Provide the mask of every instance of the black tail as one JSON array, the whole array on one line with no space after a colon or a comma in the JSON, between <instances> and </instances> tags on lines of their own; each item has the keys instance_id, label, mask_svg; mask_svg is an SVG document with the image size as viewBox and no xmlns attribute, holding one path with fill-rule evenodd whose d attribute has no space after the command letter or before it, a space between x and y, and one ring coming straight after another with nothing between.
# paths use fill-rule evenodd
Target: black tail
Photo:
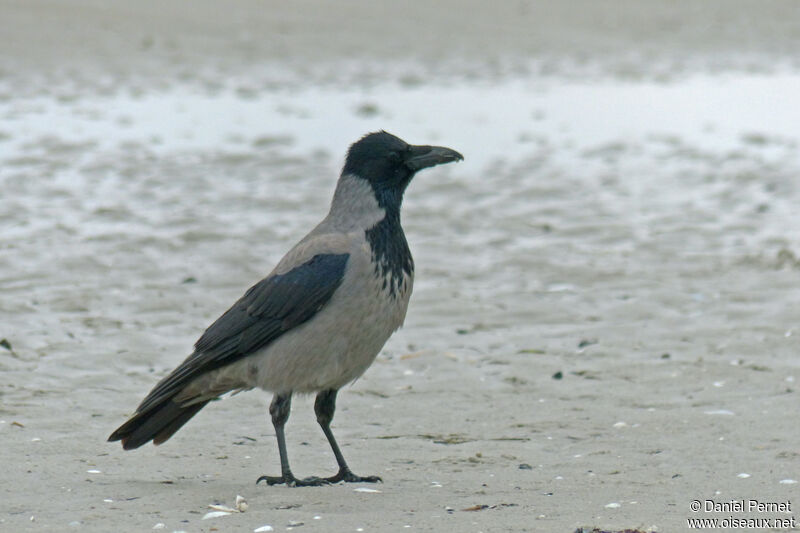
<instances>
[{"instance_id":1,"label":"black tail","mask_svg":"<svg viewBox=\"0 0 800 533\"><path fill-rule=\"evenodd\" d=\"M128 450L137 448L152 440L155 445L159 445L167 440L190 419L206 405L210 400L203 401L189 405L183 406L177 403L172 398L168 398L142 411L138 411L134 416L110 435L108 441L122 441L123 449Z\"/></svg>"}]
</instances>

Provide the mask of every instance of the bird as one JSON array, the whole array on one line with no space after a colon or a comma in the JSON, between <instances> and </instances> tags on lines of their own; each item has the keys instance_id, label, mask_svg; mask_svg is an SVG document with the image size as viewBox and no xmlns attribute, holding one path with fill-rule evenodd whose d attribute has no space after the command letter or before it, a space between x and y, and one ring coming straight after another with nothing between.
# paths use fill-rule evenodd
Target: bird
<instances>
[{"instance_id":1,"label":"bird","mask_svg":"<svg viewBox=\"0 0 800 533\"><path fill-rule=\"evenodd\" d=\"M326 217L285 254L268 276L254 285L200 335L190 356L154 386L130 418L109 436L108 441L121 441L124 450L136 449L147 443L162 444L211 401L223 395L258 388L273 394L269 410L279 449L281 476L260 476L255 484L298 486L317 486L342 482L382 482L379 476L356 476L346 462L331 429L339 389L360 377L370 366L388 339L404 322L413 285L414 263L401 223L401 205L406 188L419 170L464 159L460 152L441 146L411 145L384 130L367 134L349 147ZM338 472L330 477L295 478L289 463L284 428L290 415L292 394L316 394L313 411L338 463Z\"/></svg>"}]
</instances>

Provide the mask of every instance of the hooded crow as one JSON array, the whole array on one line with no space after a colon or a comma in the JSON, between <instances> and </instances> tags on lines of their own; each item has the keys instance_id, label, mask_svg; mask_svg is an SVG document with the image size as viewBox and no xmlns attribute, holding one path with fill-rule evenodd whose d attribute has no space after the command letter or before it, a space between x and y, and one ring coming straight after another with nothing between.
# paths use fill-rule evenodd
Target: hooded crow
<instances>
[{"instance_id":1,"label":"hooded crow","mask_svg":"<svg viewBox=\"0 0 800 533\"><path fill-rule=\"evenodd\" d=\"M351 472L330 429L338 390L364 374L392 333L402 325L413 286L414 263L399 219L404 191L416 173L422 169L464 159L460 153L446 147L410 145L395 136L383 131L367 134L349 148L328 215L281 259L272 272L252 287L202 334L191 355L153 388L129 420L111 434L108 441L121 441L125 450L137 448L152 440L157 445L166 441L210 401L226 393L259 388L274 393L269 409L278 442L281 466L281 476L261 476L257 482L295 486L312 486L340 482L379 482L378 476L360 477ZM315 408L316 417L331 447L340 471L329 478L296 478L290 469L283 429L290 413L292 393L316 393Z\"/></svg>"}]
</instances>

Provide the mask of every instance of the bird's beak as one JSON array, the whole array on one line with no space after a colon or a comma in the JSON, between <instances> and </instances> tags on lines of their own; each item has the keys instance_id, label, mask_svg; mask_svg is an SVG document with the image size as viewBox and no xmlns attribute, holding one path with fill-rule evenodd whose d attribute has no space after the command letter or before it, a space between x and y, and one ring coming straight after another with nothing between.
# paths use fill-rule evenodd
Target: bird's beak
<instances>
[{"instance_id":1,"label":"bird's beak","mask_svg":"<svg viewBox=\"0 0 800 533\"><path fill-rule=\"evenodd\" d=\"M423 145L421 146L411 146L409 153L405 160L405 165L410 169L415 172L425 168L447 163L463 160L463 156L454 150L444 147Z\"/></svg>"}]
</instances>

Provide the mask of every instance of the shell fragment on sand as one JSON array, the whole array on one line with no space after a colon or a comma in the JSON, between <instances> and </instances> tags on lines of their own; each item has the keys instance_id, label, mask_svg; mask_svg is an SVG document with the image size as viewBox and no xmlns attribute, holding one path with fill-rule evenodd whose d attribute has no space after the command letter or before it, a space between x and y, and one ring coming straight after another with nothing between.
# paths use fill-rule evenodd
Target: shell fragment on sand
<instances>
[{"instance_id":1,"label":"shell fragment on sand","mask_svg":"<svg viewBox=\"0 0 800 533\"><path fill-rule=\"evenodd\" d=\"M202 519L204 520L229 515L235 513L242 513L246 511L248 507L246 499L240 495L236 495L235 508L233 508L219 504L209 504L209 508L213 510L205 514Z\"/></svg>"}]
</instances>

